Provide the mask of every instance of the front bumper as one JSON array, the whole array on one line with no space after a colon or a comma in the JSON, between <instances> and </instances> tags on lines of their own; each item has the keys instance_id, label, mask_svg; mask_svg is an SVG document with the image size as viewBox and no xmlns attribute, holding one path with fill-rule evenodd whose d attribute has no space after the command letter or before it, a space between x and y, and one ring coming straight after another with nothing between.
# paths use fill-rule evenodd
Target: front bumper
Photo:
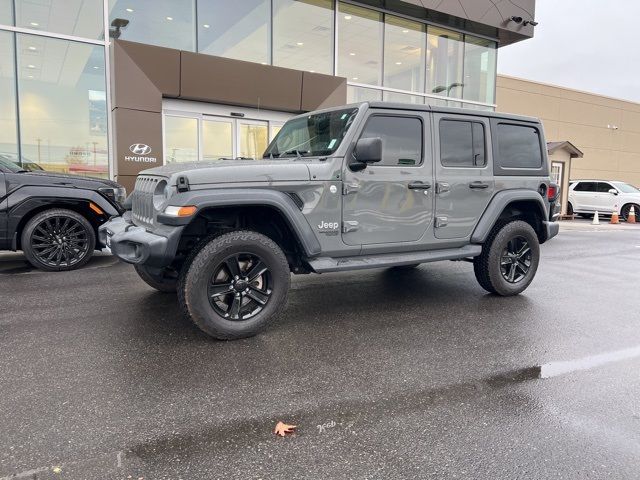
<instances>
[{"instance_id":1,"label":"front bumper","mask_svg":"<svg viewBox=\"0 0 640 480\"><path fill-rule=\"evenodd\" d=\"M544 241L547 241L554 237L558 235L559 231L559 223L556 221L545 221L544 220L543 225L545 229L546 236L546 240Z\"/></svg>"},{"instance_id":2,"label":"front bumper","mask_svg":"<svg viewBox=\"0 0 640 480\"><path fill-rule=\"evenodd\" d=\"M156 232L149 232L143 227L137 226L132 222L130 212L126 212L123 217L115 217L99 228L99 238L101 243L107 246L111 252L125 262L133 264L142 264L153 267L164 267L170 265L174 259L182 232L184 227L180 226L173 227L163 226Z\"/></svg>"}]
</instances>

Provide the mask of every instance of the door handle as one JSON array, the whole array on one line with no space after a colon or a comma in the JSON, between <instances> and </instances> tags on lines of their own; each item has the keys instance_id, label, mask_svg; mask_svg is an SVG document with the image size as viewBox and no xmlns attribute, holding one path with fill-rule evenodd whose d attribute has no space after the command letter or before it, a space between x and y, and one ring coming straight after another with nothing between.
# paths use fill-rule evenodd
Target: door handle
<instances>
[{"instance_id":1,"label":"door handle","mask_svg":"<svg viewBox=\"0 0 640 480\"><path fill-rule=\"evenodd\" d=\"M469 188L474 189L487 189L489 186L489 184L477 181L469 184Z\"/></svg>"},{"instance_id":2,"label":"door handle","mask_svg":"<svg viewBox=\"0 0 640 480\"><path fill-rule=\"evenodd\" d=\"M419 182L413 182L408 185L409 190L427 190L431 188L431 184L427 183Z\"/></svg>"}]
</instances>

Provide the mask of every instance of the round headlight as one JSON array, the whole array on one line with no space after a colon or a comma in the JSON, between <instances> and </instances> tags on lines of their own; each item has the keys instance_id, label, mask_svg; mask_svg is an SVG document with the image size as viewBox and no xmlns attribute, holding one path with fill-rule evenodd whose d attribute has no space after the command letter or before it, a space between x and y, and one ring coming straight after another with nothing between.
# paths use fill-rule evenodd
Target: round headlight
<instances>
[{"instance_id":1,"label":"round headlight","mask_svg":"<svg viewBox=\"0 0 640 480\"><path fill-rule=\"evenodd\" d=\"M161 180L161 181L157 183L154 191L153 198L153 202L155 210L160 210L163 204L171 195L171 188L165 180Z\"/></svg>"}]
</instances>

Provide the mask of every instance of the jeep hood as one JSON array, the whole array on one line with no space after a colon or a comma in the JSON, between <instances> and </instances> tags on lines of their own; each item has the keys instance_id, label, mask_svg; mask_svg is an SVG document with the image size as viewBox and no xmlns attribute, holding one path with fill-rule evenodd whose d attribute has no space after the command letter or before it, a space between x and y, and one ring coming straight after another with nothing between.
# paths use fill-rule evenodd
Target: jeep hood
<instances>
[{"instance_id":1,"label":"jeep hood","mask_svg":"<svg viewBox=\"0 0 640 480\"><path fill-rule=\"evenodd\" d=\"M257 182L267 183L287 181L308 181L310 177L309 168L304 160L289 159L277 160L227 160L221 159L207 162L175 163L143 171L141 175L155 175L170 178L169 184L175 185L178 177L183 176L187 178L190 185L208 185L222 183L234 183Z\"/></svg>"}]
</instances>

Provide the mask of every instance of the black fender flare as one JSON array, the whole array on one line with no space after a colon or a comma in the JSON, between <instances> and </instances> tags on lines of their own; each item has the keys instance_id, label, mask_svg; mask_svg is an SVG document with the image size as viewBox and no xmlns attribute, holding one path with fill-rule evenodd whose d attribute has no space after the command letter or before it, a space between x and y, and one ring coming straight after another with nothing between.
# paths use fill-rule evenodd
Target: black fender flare
<instances>
[{"instance_id":1,"label":"black fender flare","mask_svg":"<svg viewBox=\"0 0 640 480\"><path fill-rule=\"evenodd\" d=\"M305 253L309 257L314 257L321 253L321 246L312 228L301 211L289 195L278 190L255 188L221 188L215 189L179 193L170 198L167 206L196 206L199 212L207 208L226 207L268 206L278 211L284 218L296 236ZM161 223L169 225L184 225L190 223L196 215L186 218L178 218L159 213L156 219Z\"/></svg>"},{"instance_id":2,"label":"black fender flare","mask_svg":"<svg viewBox=\"0 0 640 480\"><path fill-rule=\"evenodd\" d=\"M523 201L532 201L536 204L543 222L548 219L548 212L545 203L544 198L536 191L525 189L513 189L497 192L489 203L478 223L471 237L471 243L480 244L484 242L493 228L501 214L508 205L514 202Z\"/></svg>"},{"instance_id":3,"label":"black fender flare","mask_svg":"<svg viewBox=\"0 0 640 480\"><path fill-rule=\"evenodd\" d=\"M105 198L96 191L83 189L49 186L25 186L12 191L7 197L8 227L9 238L13 237L12 248L15 248L17 229L23 219L31 212L54 203L61 208L66 204L73 206L81 202L92 202L104 211L107 218L120 215L119 211Z\"/></svg>"}]
</instances>

